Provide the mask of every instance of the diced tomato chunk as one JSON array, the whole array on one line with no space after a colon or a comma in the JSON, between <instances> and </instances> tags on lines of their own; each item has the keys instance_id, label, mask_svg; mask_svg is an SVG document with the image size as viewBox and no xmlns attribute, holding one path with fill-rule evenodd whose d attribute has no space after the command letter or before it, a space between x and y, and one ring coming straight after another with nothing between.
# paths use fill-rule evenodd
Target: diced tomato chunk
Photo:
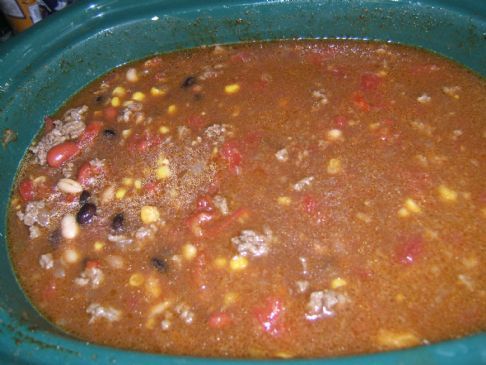
<instances>
[{"instance_id":1,"label":"diced tomato chunk","mask_svg":"<svg viewBox=\"0 0 486 365\"><path fill-rule=\"evenodd\" d=\"M395 259L400 263L404 265L410 265L416 262L422 253L424 248L424 242L422 236L418 235L414 235L407 237L401 238L399 243L396 247L395 252Z\"/></svg>"},{"instance_id":2,"label":"diced tomato chunk","mask_svg":"<svg viewBox=\"0 0 486 365\"><path fill-rule=\"evenodd\" d=\"M101 169L97 167L92 165L90 161L87 161L81 165L78 170L77 177L78 182L82 185L84 186L88 186L94 183L95 177L103 173Z\"/></svg>"},{"instance_id":3,"label":"diced tomato chunk","mask_svg":"<svg viewBox=\"0 0 486 365\"><path fill-rule=\"evenodd\" d=\"M208 320L208 324L210 328L217 329L221 329L226 327L231 324L231 318L228 313L221 311L216 311L211 314Z\"/></svg>"},{"instance_id":4,"label":"diced tomato chunk","mask_svg":"<svg viewBox=\"0 0 486 365\"><path fill-rule=\"evenodd\" d=\"M187 224L192 234L196 237L203 237L204 235L204 231L202 226L213 220L215 218L215 214L213 213L205 212L201 212L193 215L187 220Z\"/></svg>"},{"instance_id":5,"label":"diced tomato chunk","mask_svg":"<svg viewBox=\"0 0 486 365\"><path fill-rule=\"evenodd\" d=\"M134 153L147 151L149 148L157 146L162 143L162 137L159 135L153 135L149 133L143 133L141 134L137 133L130 137L128 141L128 149Z\"/></svg>"},{"instance_id":6,"label":"diced tomato chunk","mask_svg":"<svg viewBox=\"0 0 486 365\"><path fill-rule=\"evenodd\" d=\"M239 143L235 140L231 140L224 143L220 151L221 157L226 161L228 165L228 169L233 173L238 174L243 160L242 155L240 151L241 148Z\"/></svg>"},{"instance_id":7,"label":"diced tomato chunk","mask_svg":"<svg viewBox=\"0 0 486 365\"><path fill-rule=\"evenodd\" d=\"M333 118L332 123L333 127L342 128L346 127L347 125L347 118L341 115L338 115Z\"/></svg>"},{"instance_id":8,"label":"diced tomato chunk","mask_svg":"<svg viewBox=\"0 0 486 365\"><path fill-rule=\"evenodd\" d=\"M100 267L100 262L98 260L90 259L92 260L87 260L85 264L85 268L87 269L98 268Z\"/></svg>"},{"instance_id":9,"label":"diced tomato chunk","mask_svg":"<svg viewBox=\"0 0 486 365\"><path fill-rule=\"evenodd\" d=\"M218 236L232 227L234 223L238 222L242 222L246 220L250 215L250 211L246 208L243 207L236 210L229 215L224 217L207 229L204 233L204 237L209 238L213 238Z\"/></svg>"},{"instance_id":10,"label":"diced tomato chunk","mask_svg":"<svg viewBox=\"0 0 486 365\"><path fill-rule=\"evenodd\" d=\"M110 121L114 121L117 117L118 113L118 109L112 106L108 106L110 107L106 107L103 111L103 115L106 120Z\"/></svg>"},{"instance_id":11,"label":"diced tomato chunk","mask_svg":"<svg viewBox=\"0 0 486 365\"><path fill-rule=\"evenodd\" d=\"M197 132L203 129L206 125L207 124L205 120L199 115L193 115L188 118L186 122L187 126L194 131Z\"/></svg>"},{"instance_id":12,"label":"diced tomato chunk","mask_svg":"<svg viewBox=\"0 0 486 365\"><path fill-rule=\"evenodd\" d=\"M68 161L77 155L80 151L80 147L76 143L72 142L64 142L53 147L48 151L47 156L47 163L52 167L57 168L61 166Z\"/></svg>"},{"instance_id":13,"label":"diced tomato chunk","mask_svg":"<svg viewBox=\"0 0 486 365\"><path fill-rule=\"evenodd\" d=\"M89 145L90 145L99 134L101 130L103 125L101 122L97 121L93 121L87 125L83 133L79 138L77 142L78 145L81 150Z\"/></svg>"},{"instance_id":14,"label":"diced tomato chunk","mask_svg":"<svg viewBox=\"0 0 486 365\"><path fill-rule=\"evenodd\" d=\"M211 212L215 210L215 207L212 198L208 195L204 195L200 197L199 197L196 202L196 210L198 211Z\"/></svg>"},{"instance_id":15,"label":"diced tomato chunk","mask_svg":"<svg viewBox=\"0 0 486 365\"><path fill-rule=\"evenodd\" d=\"M269 297L262 306L256 307L253 312L256 319L260 325L262 330L266 333L272 336L278 336L282 334L284 330L283 319L283 313L285 309L282 302L279 298Z\"/></svg>"},{"instance_id":16,"label":"diced tomato chunk","mask_svg":"<svg viewBox=\"0 0 486 365\"><path fill-rule=\"evenodd\" d=\"M316 198L310 195L305 195L302 199L302 207L305 212L309 214L314 214L317 212L318 204Z\"/></svg>"},{"instance_id":17,"label":"diced tomato chunk","mask_svg":"<svg viewBox=\"0 0 486 365\"><path fill-rule=\"evenodd\" d=\"M361 93L357 92L353 94L352 98L354 105L360 109L365 112L369 112L371 109L370 105L369 104Z\"/></svg>"},{"instance_id":18,"label":"diced tomato chunk","mask_svg":"<svg viewBox=\"0 0 486 365\"><path fill-rule=\"evenodd\" d=\"M34 200L35 196L34 184L32 180L27 178L26 178L19 183L19 193L22 199L26 202Z\"/></svg>"},{"instance_id":19,"label":"diced tomato chunk","mask_svg":"<svg viewBox=\"0 0 486 365\"><path fill-rule=\"evenodd\" d=\"M376 90L381 83L382 81L380 77L373 73L366 73L361 76L360 85L361 90L366 91L372 91Z\"/></svg>"}]
</instances>

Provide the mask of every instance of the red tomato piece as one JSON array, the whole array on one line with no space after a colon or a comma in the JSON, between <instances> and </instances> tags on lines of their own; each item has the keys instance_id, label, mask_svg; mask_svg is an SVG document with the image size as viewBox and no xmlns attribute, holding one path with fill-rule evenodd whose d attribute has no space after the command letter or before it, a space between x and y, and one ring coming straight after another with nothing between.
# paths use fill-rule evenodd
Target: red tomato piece
<instances>
[{"instance_id":1,"label":"red tomato piece","mask_svg":"<svg viewBox=\"0 0 486 365\"><path fill-rule=\"evenodd\" d=\"M400 239L401 241L395 250L395 257L398 262L404 265L410 265L417 261L417 260L423 252L424 246L423 238L419 235L414 235L409 237Z\"/></svg>"},{"instance_id":2,"label":"red tomato piece","mask_svg":"<svg viewBox=\"0 0 486 365\"><path fill-rule=\"evenodd\" d=\"M341 115L338 115L333 118L332 123L333 126L339 128L343 128L347 126L347 118Z\"/></svg>"},{"instance_id":3,"label":"red tomato piece","mask_svg":"<svg viewBox=\"0 0 486 365\"><path fill-rule=\"evenodd\" d=\"M202 195L204 196L199 197L196 202L196 209L197 211L206 212L211 212L215 210L215 207L212 198L208 195Z\"/></svg>"},{"instance_id":4,"label":"red tomato piece","mask_svg":"<svg viewBox=\"0 0 486 365\"><path fill-rule=\"evenodd\" d=\"M113 121L117 118L118 114L118 109L112 106L108 106L110 107L106 107L103 111L103 115L105 119L109 121Z\"/></svg>"},{"instance_id":5,"label":"red tomato piece","mask_svg":"<svg viewBox=\"0 0 486 365\"><path fill-rule=\"evenodd\" d=\"M235 174L239 174L243 158L240 149L241 149L240 144L235 140L231 140L224 143L220 151L221 157L226 161L228 165L228 169Z\"/></svg>"},{"instance_id":6,"label":"red tomato piece","mask_svg":"<svg viewBox=\"0 0 486 365\"><path fill-rule=\"evenodd\" d=\"M206 212L201 212L193 215L187 220L187 224L192 234L196 237L203 237L204 235L204 231L202 226L213 220L216 216L212 213Z\"/></svg>"},{"instance_id":7,"label":"red tomato piece","mask_svg":"<svg viewBox=\"0 0 486 365\"><path fill-rule=\"evenodd\" d=\"M87 161L81 165L78 170L77 177L78 182L82 185L84 186L88 186L94 183L95 177L104 172L99 168L94 166L88 161Z\"/></svg>"},{"instance_id":8,"label":"red tomato piece","mask_svg":"<svg viewBox=\"0 0 486 365\"><path fill-rule=\"evenodd\" d=\"M88 146L93 143L94 139L98 136L101 130L103 125L101 122L97 121L93 121L87 125L83 133L78 139L77 143L80 149L82 149Z\"/></svg>"},{"instance_id":9,"label":"red tomato piece","mask_svg":"<svg viewBox=\"0 0 486 365\"><path fill-rule=\"evenodd\" d=\"M254 309L254 315L256 319L260 325L262 330L266 333L272 336L277 336L281 335L284 330L283 321L283 316L284 308L283 304L281 300L277 298L269 297L265 302L263 306L258 307Z\"/></svg>"},{"instance_id":10,"label":"red tomato piece","mask_svg":"<svg viewBox=\"0 0 486 365\"><path fill-rule=\"evenodd\" d=\"M199 131L206 126L207 123L206 122L200 115L193 115L188 118L186 122L187 126L194 131L198 132Z\"/></svg>"},{"instance_id":11,"label":"red tomato piece","mask_svg":"<svg viewBox=\"0 0 486 365\"><path fill-rule=\"evenodd\" d=\"M87 260L85 264L85 268L87 269L98 268L100 267L100 262L97 260Z\"/></svg>"},{"instance_id":12,"label":"red tomato piece","mask_svg":"<svg viewBox=\"0 0 486 365\"><path fill-rule=\"evenodd\" d=\"M369 112L371 108L369 104L361 93L357 92L353 94L352 98L354 105L364 112Z\"/></svg>"},{"instance_id":13,"label":"red tomato piece","mask_svg":"<svg viewBox=\"0 0 486 365\"><path fill-rule=\"evenodd\" d=\"M30 201L34 200L35 196L34 184L32 180L27 178L27 179L22 180L19 184L19 193L23 200L27 202Z\"/></svg>"},{"instance_id":14,"label":"red tomato piece","mask_svg":"<svg viewBox=\"0 0 486 365\"><path fill-rule=\"evenodd\" d=\"M208 320L208 325L210 328L217 329L221 329L226 327L231 324L231 318L228 313L220 311L216 311L211 314Z\"/></svg>"},{"instance_id":15,"label":"red tomato piece","mask_svg":"<svg viewBox=\"0 0 486 365\"><path fill-rule=\"evenodd\" d=\"M377 89L381 83L382 81L380 77L373 73L366 73L361 76L360 85L361 90L366 91L373 91Z\"/></svg>"},{"instance_id":16,"label":"red tomato piece","mask_svg":"<svg viewBox=\"0 0 486 365\"><path fill-rule=\"evenodd\" d=\"M81 151L77 143L71 142L64 142L53 147L48 151L47 156L47 163L52 167L57 168L61 166L68 161L77 155Z\"/></svg>"},{"instance_id":17,"label":"red tomato piece","mask_svg":"<svg viewBox=\"0 0 486 365\"><path fill-rule=\"evenodd\" d=\"M239 208L210 227L204 232L204 237L209 238L213 238L218 236L228 229L233 226L234 223L242 221L247 219L250 213L250 211L246 208Z\"/></svg>"},{"instance_id":18,"label":"red tomato piece","mask_svg":"<svg viewBox=\"0 0 486 365\"><path fill-rule=\"evenodd\" d=\"M302 207L305 212L312 215L313 214L317 213L318 203L314 196L309 195L305 195L302 200Z\"/></svg>"}]
</instances>

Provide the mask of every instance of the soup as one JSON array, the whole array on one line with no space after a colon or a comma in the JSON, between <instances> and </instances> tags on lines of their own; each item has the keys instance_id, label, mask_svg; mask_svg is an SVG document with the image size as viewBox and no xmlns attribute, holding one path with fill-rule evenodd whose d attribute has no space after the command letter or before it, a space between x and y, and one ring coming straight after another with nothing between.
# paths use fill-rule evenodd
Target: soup
<instances>
[{"instance_id":1,"label":"soup","mask_svg":"<svg viewBox=\"0 0 486 365\"><path fill-rule=\"evenodd\" d=\"M426 344L482 331L486 328L485 296L486 178L486 86L484 80L451 62L423 51L398 45L347 41L291 41L208 47L153 57L113 70L72 98L55 116L45 118L45 127L22 163L12 197L8 223L11 256L19 278L30 299L43 315L67 332L90 342L143 351L200 356L265 358L316 357L375 352Z\"/></svg>"}]
</instances>

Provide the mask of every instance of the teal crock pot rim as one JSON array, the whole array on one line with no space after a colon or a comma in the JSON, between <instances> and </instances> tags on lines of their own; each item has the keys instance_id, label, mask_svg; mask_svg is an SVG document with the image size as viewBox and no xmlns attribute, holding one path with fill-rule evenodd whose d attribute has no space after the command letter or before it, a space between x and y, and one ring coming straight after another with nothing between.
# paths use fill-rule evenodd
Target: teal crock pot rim
<instances>
[{"instance_id":1,"label":"teal crock pot rim","mask_svg":"<svg viewBox=\"0 0 486 365\"><path fill-rule=\"evenodd\" d=\"M412 1L400 0L351 0L283 1L243 0L229 1L213 0L202 3L189 0L174 2L166 0L147 0L141 5L129 0L106 0L102 1L81 1L44 21L0 47L0 126L16 129L20 113L27 108L17 104L29 98L22 93L32 92L42 99L43 94L58 96L57 93L38 84L65 80L53 72L57 67L67 75L78 66L62 54L76 55L76 48L88 47L91 43L128 29L134 34L138 30L129 24L138 22L146 28L150 13L167 22L167 27L187 26L186 32L195 32L189 37L170 44L169 48L193 47L203 43L232 43L252 39L285 38L289 33L292 39L301 36L308 38L320 36L350 38L366 38L407 44L407 39L401 39L398 29L393 36L381 37L374 27L383 12L382 25L390 26L390 20L384 17L399 14L418 24L418 29L435 36L442 23L457 29L461 36L454 38L454 33L449 34L450 39L442 48L441 43L422 44L424 37L418 34L409 44L425 47L462 63L481 75L486 76L486 54L476 51L486 39L486 2L475 1L437 0ZM0 281L0 363L5 364L165 364L171 363L204 364L210 361L214 363L243 363L247 360L211 359L169 356L122 350L90 344L61 333L33 312L24 298L20 309L8 304L8 297L21 298L18 291L7 292L19 285L4 278L13 278L10 268L0 267L0 274L5 274ZM288 364L456 364L471 364L486 363L486 334L478 334L464 338L416 348L369 355L340 357L327 359L285 360ZM254 24L262 18L270 24L268 9L282 11L287 7L298 13L308 7L318 11L329 11L334 20L349 22L340 7L349 7L350 11L361 10L374 15L349 32L339 27L316 34L313 28L303 23L301 34L274 23L275 28L264 30L256 36L252 30L242 28L246 20L253 19ZM40 127L40 112L32 111L38 121L19 136L19 140L0 152L0 164L10 172L0 171L0 199L7 202L14 175L11 170L15 168L29 143ZM90 72L75 78L76 82L64 84L70 96L90 81L116 66L157 53L144 50L135 56L127 50L127 55L117 59L92 54L111 65L107 68L99 68L80 57L79 61L85 62ZM0 211L0 235L3 241L0 250L0 263L8 263L4 238L6 209L4 205ZM41 114L50 114L62 105L63 99L58 98L53 100L46 98L47 106L43 107ZM220 14L225 17L220 24L223 30L232 34L229 38L219 33L217 28L211 27L210 21L217 21ZM196 18L208 22L205 29L215 34L197 34ZM264 364L282 360L250 360ZM232 24L236 18L243 19L243 25ZM231 9L249 10L239 13ZM423 26L421 17L428 17ZM286 19L298 20L287 14ZM463 25L468 31L460 33Z\"/></svg>"}]
</instances>

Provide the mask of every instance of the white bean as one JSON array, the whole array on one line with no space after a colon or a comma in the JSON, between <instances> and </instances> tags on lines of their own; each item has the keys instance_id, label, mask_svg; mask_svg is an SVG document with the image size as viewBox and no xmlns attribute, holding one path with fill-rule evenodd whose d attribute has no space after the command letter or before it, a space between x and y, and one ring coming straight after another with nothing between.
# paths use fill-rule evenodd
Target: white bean
<instances>
[{"instance_id":1,"label":"white bean","mask_svg":"<svg viewBox=\"0 0 486 365\"><path fill-rule=\"evenodd\" d=\"M57 184L58 189L63 192L65 193L74 194L82 192L83 190L82 186L76 181L71 179L65 178L61 178Z\"/></svg>"},{"instance_id":2,"label":"white bean","mask_svg":"<svg viewBox=\"0 0 486 365\"><path fill-rule=\"evenodd\" d=\"M77 222L75 216L71 214L67 214L62 218L61 225L61 232L63 237L67 239L72 239L76 237L78 235L79 231L79 227Z\"/></svg>"},{"instance_id":3,"label":"white bean","mask_svg":"<svg viewBox=\"0 0 486 365\"><path fill-rule=\"evenodd\" d=\"M130 68L127 70L126 77L129 82L137 82L139 78L138 77L137 70L134 68Z\"/></svg>"}]
</instances>

